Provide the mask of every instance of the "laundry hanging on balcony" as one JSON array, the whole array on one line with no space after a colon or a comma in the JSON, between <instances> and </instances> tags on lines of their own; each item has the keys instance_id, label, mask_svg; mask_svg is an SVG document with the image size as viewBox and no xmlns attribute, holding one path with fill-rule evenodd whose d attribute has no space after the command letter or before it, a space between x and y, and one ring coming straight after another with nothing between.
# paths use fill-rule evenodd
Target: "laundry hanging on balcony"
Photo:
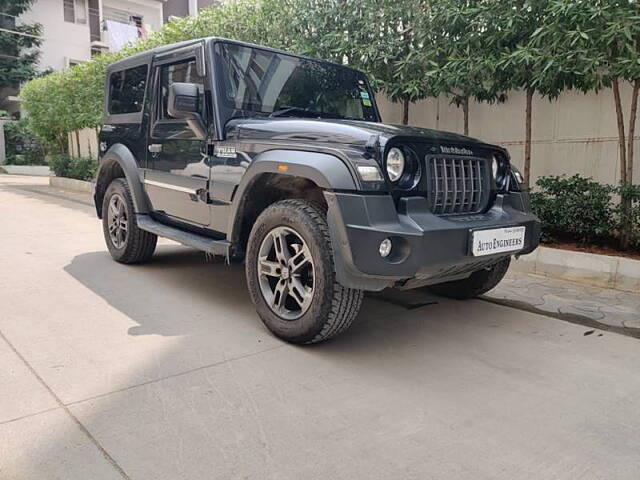
<instances>
[{"instance_id":1,"label":"laundry hanging on balcony","mask_svg":"<svg viewBox=\"0 0 640 480\"><path fill-rule=\"evenodd\" d=\"M135 25L108 20L105 23L106 25L109 49L111 51L119 51L128 44L136 41L140 37L139 28Z\"/></svg>"}]
</instances>

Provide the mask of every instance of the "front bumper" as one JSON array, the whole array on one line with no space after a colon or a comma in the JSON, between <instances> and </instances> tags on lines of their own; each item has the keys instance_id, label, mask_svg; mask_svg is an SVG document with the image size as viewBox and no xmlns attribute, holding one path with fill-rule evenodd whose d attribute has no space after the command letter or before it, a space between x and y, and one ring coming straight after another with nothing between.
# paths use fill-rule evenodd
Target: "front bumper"
<instances>
[{"instance_id":1,"label":"front bumper","mask_svg":"<svg viewBox=\"0 0 640 480\"><path fill-rule=\"evenodd\" d=\"M346 287L368 290L379 290L391 286L403 286L407 288L465 278L472 272L493 264L504 258L514 254L520 255L530 253L538 246L540 234L540 220L529 211L527 194L513 192L497 195L492 208L484 214L437 216L429 211L426 199L421 197L408 197L400 199L397 209L390 195L371 195L331 192L324 192L329 207L328 218L334 252L337 280ZM476 257L471 254L470 238L473 230L515 226L526 226L524 248L519 251ZM382 240L389 237L393 240L395 253L385 259L379 255L379 246Z\"/></svg>"}]
</instances>

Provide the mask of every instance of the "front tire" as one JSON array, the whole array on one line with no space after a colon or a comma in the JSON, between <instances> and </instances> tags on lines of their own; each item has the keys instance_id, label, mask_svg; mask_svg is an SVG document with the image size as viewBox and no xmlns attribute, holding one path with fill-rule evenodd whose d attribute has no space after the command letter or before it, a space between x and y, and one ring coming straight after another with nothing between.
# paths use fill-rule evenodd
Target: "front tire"
<instances>
[{"instance_id":1,"label":"front tire","mask_svg":"<svg viewBox=\"0 0 640 480\"><path fill-rule=\"evenodd\" d=\"M127 181L122 178L116 178L108 186L103 200L102 211L103 232L108 249L113 259L120 263L128 264L145 262L150 259L156 249L157 236L138 228L135 217L135 212L131 193Z\"/></svg>"},{"instance_id":2,"label":"front tire","mask_svg":"<svg viewBox=\"0 0 640 480\"><path fill-rule=\"evenodd\" d=\"M462 300L474 298L487 292L494 288L504 277L509 267L511 259L508 257L496 264L484 269L475 272L465 279L433 285L426 287L429 291L441 296Z\"/></svg>"},{"instance_id":3,"label":"front tire","mask_svg":"<svg viewBox=\"0 0 640 480\"><path fill-rule=\"evenodd\" d=\"M258 218L251 231L245 260L248 289L258 314L267 328L278 337L291 343L306 344L324 341L344 331L353 323L361 306L363 295L361 290L345 288L336 281L331 243L326 217L326 209L317 203L299 200L284 200L269 206Z\"/></svg>"}]
</instances>

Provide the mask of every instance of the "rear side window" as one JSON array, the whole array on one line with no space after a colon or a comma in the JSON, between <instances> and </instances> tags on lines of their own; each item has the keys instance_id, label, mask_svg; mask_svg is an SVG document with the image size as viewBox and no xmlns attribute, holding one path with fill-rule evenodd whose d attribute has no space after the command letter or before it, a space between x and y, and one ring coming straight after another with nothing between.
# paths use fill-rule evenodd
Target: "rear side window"
<instances>
[{"instance_id":1,"label":"rear side window","mask_svg":"<svg viewBox=\"0 0 640 480\"><path fill-rule=\"evenodd\" d=\"M118 114L137 113L142 111L147 77L147 66L143 65L137 67L112 73L110 77L109 88L109 113L114 114Z\"/></svg>"}]
</instances>

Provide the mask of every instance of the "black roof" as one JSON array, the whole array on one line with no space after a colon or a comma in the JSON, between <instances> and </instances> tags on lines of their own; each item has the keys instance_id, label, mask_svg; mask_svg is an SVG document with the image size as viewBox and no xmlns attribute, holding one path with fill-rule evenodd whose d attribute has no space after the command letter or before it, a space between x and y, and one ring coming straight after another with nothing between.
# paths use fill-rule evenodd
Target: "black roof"
<instances>
[{"instance_id":1,"label":"black roof","mask_svg":"<svg viewBox=\"0 0 640 480\"><path fill-rule=\"evenodd\" d=\"M208 42L220 41L273 52L305 59L317 62L327 63L354 70L356 69L347 65L338 64L324 60L269 47L246 42L218 37L204 37L196 39L189 40L161 46L119 60L109 65L108 72L116 71L150 62L153 56L191 45L195 45L202 42Z\"/></svg>"}]
</instances>

